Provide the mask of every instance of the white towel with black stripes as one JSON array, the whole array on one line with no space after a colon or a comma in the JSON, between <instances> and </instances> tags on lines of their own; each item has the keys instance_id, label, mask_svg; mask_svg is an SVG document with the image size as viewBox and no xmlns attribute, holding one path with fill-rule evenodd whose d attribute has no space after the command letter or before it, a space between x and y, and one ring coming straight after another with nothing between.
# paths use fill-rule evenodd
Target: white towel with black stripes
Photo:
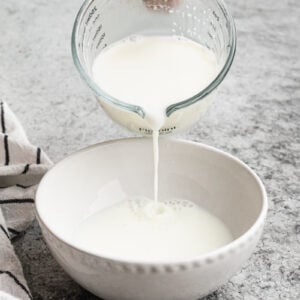
<instances>
[{"instance_id":1,"label":"white towel with black stripes","mask_svg":"<svg viewBox=\"0 0 300 300\"><path fill-rule=\"evenodd\" d=\"M15 299L32 299L32 297L23 274L22 267L14 251L11 239L25 230L34 218L34 199L37 186L41 178L51 165L51 161L41 149L30 144L22 127L15 115L14 115L5 102L0 102L1 119L0 130L0 300Z\"/></svg>"}]
</instances>

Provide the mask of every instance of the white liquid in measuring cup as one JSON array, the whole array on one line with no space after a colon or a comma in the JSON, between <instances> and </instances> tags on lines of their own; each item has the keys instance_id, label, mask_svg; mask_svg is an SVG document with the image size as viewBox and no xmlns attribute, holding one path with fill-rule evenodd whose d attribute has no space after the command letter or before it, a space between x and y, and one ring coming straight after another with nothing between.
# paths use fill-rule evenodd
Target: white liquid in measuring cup
<instances>
[{"instance_id":1,"label":"white liquid in measuring cup","mask_svg":"<svg viewBox=\"0 0 300 300\"><path fill-rule=\"evenodd\" d=\"M139 106L143 109L146 114L146 120L151 130L158 130L163 126L166 116L166 108L170 105L187 99L195 95L209 85L210 82L216 77L218 69L216 57L213 52L201 45L193 41L183 37L159 36L132 36L115 43L100 52L93 63L92 72L94 80L105 92L117 99L127 103Z\"/></svg>"},{"instance_id":2,"label":"white liquid in measuring cup","mask_svg":"<svg viewBox=\"0 0 300 300\"><path fill-rule=\"evenodd\" d=\"M122 259L143 260L172 260L190 258L211 251L228 243L233 239L231 233L223 223L216 217L189 201L183 200L174 200L160 203L156 205L150 200L143 198L136 198L129 201L124 201L103 210L86 219L78 228L75 232L73 239L75 243L86 249L99 254Z\"/></svg>"},{"instance_id":3,"label":"white liquid in measuring cup","mask_svg":"<svg viewBox=\"0 0 300 300\"><path fill-rule=\"evenodd\" d=\"M205 47L193 41L183 37L175 36L131 36L111 45L100 53L93 63L92 71L95 82L107 93L117 99L127 103L136 105L141 107L146 114L145 118L149 128L153 130L154 174L154 198L157 202L158 186L158 162L159 158L158 137L158 131L164 125L166 117L166 108L172 104L185 100L195 95L209 85L210 82L216 77L218 70L218 66L215 54ZM190 117L187 113L186 117Z\"/></svg>"}]
</instances>

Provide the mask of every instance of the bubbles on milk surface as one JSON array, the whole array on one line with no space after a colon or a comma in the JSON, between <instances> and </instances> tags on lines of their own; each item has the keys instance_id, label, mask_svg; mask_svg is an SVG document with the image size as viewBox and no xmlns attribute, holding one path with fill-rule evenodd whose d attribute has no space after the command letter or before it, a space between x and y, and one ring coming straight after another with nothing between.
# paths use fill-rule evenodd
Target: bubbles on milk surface
<instances>
[{"instance_id":1,"label":"bubbles on milk surface","mask_svg":"<svg viewBox=\"0 0 300 300\"><path fill-rule=\"evenodd\" d=\"M148 261L159 260L173 260L184 259L199 255L213 250L230 242L233 238L229 230L223 222L216 217L192 202L184 199L170 199L163 201L155 202L151 199L142 196L131 198L99 211L82 222L74 232L73 237L73 241L79 246L96 254L103 255L120 259L127 259Z\"/></svg>"},{"instance_id":2,"label":"bubbles on milk surface","mask_svg":"<svg viewBox=\"0 0 300 300\"><path fill-rule=\"evenodd\" d=\"M143 196L139 196L137 197L133 197L127 200L130 209L135 216L142 218L160 218L175 217L176 212L184 209L197 207L193 202L181 199L170 199L162 201L157 202L153 200Z\"/></svg>"}]
</instances>

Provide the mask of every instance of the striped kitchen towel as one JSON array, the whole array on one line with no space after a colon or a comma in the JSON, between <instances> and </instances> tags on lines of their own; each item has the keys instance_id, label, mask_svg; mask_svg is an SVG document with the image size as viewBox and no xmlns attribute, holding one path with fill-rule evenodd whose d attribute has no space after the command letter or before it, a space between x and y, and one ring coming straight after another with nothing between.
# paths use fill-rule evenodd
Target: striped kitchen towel
<instances>
[{"instance_id":1,"label":"striped kitchen towel","mask_svg":"<svg viewBox=\"0 0 300 300\"><path fill-rule=\"evenodd\" d=\"M11 239L23 232L34 219L34 198L37 186L41 178L51 165L51 161L41 149L30 144L22 127L15 115L14 115L5 102L1 102L0 105L0 175L0 300L15 299L32 299L30 292L23 274L22 267L14 251Z\"/></svg>"}]
</instances>

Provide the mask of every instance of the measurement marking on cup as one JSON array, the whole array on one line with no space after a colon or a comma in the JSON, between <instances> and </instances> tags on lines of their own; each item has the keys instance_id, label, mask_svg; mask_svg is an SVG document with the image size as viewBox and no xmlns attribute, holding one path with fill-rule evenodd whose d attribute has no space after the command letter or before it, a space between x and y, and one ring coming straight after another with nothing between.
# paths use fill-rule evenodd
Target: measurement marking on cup
<instances>
[{"instance_id":1,"label":"measurement marking on cup","mask_svg":"<svg viewBox=\"0 0 300 300\"><path fill-rule=\"evenodd\" d=\"M100 48L99 47L106 35L105 32L103 32L96 46L96 49Z\"/></svg>"},{"instance_id":2,"label":"measurement marking on cup","mask_svg":"<svg viewBox=\"0 0 300 300\"><path fill-rule=\"evenodd\" d=\"M95 5L91 10L89 14L88 13L88 17L85 23L85 25L89 25L88 24L90 21L92 17L95 13L97 11L97 7Z\"/></svg>"},{"instance_id":3,"label":"measurement marking on cup","mask_svg":"<svg viewBox=\"0 0 300 300\"><path fill-rule=\"evenodd\" d=\"M212 13L218 22L220 19L220 18L216 12L214 10Z\"/></svg>"},{"instance_id":4,"label":"measurement marking on cup","mask_svg":"<svg viewBox=\"0 0 300 300\"><path fill-rule=\"evenodd\" d=\"M100 14L98 14L94 19L92 23L95 24L97 20L98 18L99 20Z\"/></svg>"},{"instance_id":5,"label":"measurement marking on cup","mask_svg":"<svg viewBox=\"0 0 300 300\"><path fill-rule=\"evenodd\" d=\"M102 28L102 24L100 24L96 30L96 31L93 37L93 41L94 41L100 32Z\"/></svg>"},{"instance_id":6,"label":"measurement marking on cup","mask_svg":"<svg viewBox=\"0 0 300 300\"><path fill-rule=\"evenodd\" d=\"M218 32L217 31L215 24L211 21L210 20L210 24L212 28L214 31L214 32Z\"/></svg>"}]
</instances>

